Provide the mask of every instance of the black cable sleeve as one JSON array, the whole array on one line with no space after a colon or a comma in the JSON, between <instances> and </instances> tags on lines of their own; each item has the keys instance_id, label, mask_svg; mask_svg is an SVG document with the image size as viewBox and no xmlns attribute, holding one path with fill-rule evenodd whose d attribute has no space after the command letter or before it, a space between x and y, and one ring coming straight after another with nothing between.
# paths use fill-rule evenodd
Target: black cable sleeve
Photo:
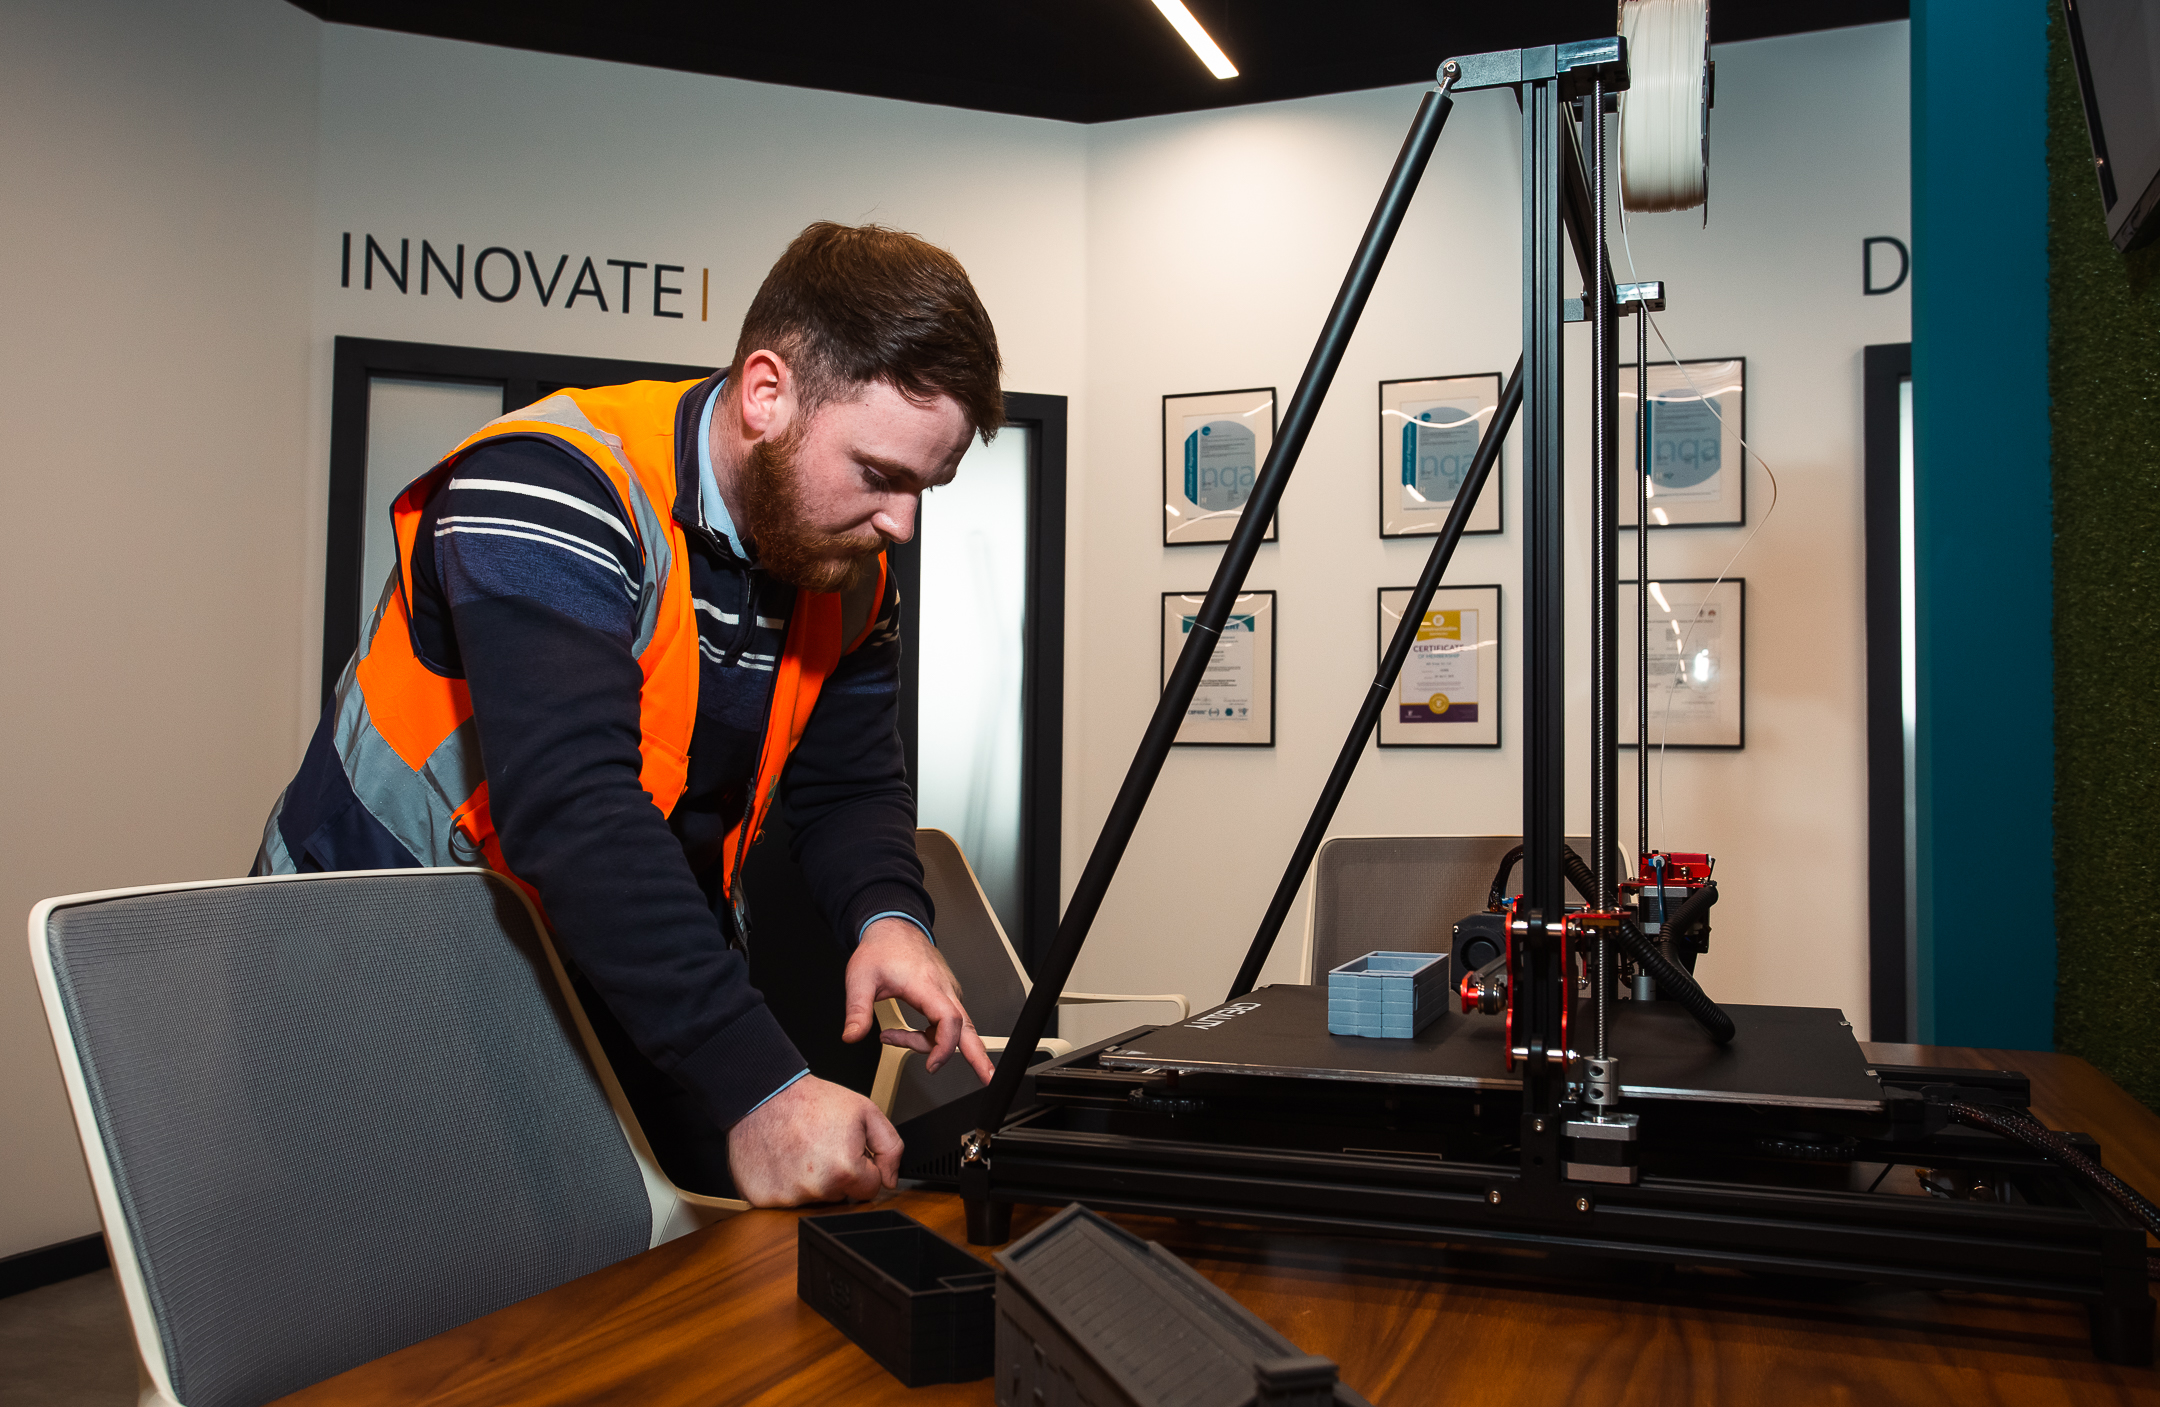
<instances>
[{"instance_id":1,"label":"black cable sleeve","mask_svg":"<svg viewBox=\"0 0 2160 1407\"><path fill-rule=\"evenodd\" d=\"M1595 880L1589 865L1568 845L1563 842L1561 856L1565 876L1586 904L1593 908L1597 908L1597 902L1593 896L1595 892Z\"/></svg>"},{"instance_id":2,"label":"black cable sleeve","mask_svg":"<svg viewBox=\"0 0 2160 1407\"><path fill-rule=\"evenodd\" d=\"M1523 845L1516 845L1505 853L1501 860L1495 877L1489 890L1487 909L1495 912L1501 909L1505 903L1507 886L1514 867L1524 853Z\"/></svg>"},{"instance_id":3,"label":"black cable sleeve","mask_svg":"<svg viewBox=\"0 0 2160 1407\"><path fill-rule=\"evenodd\" d=\"M1948 1108L1952 1120L2013 1140L2052 1160L2118 1206L2143 1225L2149 1234L2160 1238L2160 1207L2097 1163L2067 1139L2029 1115L1955 1100ZM2160 1279L2160 1258L2148 1253L2148 1275Z\"/></svg>"},{"instance_id":4,"label":"black cable sleeve","mask_svg":"<svg viewBox=\"0 0 2160 1407\"><path fill-rule=\"evenodd\" d=\"M1588 866L1571 847L1562 844L1562 861L1567 879L1585 903L1592 903L1591 896L1594 890L1594 878ZM1488 895L1487 911L1497 911L1505 904L1507 886L1514 867L1524 853L1524 846L1518 845L1506 852L1501 861Z\"/></svg>"},{"instance_id":5,"label":"black cable sleeve","mask_svg":"<svg viewBox=\"0 0 2160 1407\"><path fill-rule=\"evenodd\" d=\"M1622 917L1616 930L1620 944L1656 982L1661 993L1682 1005L1718 1045L1730 1044L1736 1033L1733 1021L1702 989L1686 971L1668 959L1654 942L1646 937L1630 917Z\"/></svg>"},{"instance_id":6,"label":"black cable sleeve","mask_svg":"<svg viewBox=\"0 0 2160 1407\"><path fill-rule=\"evenodd\" d=\"M1703 918L1719 898L1715 880L1707 880L1661 922L1660 936L1676 936L1698 919Z\"/></svg>"}]
</instances>

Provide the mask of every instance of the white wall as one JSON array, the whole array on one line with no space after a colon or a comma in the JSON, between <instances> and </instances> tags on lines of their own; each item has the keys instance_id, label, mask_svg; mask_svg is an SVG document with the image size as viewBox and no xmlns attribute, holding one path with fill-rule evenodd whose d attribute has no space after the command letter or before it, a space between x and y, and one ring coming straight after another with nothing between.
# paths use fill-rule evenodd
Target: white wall
<instances>
[{"instance_id":1,"label":"white wall","mask_svg":"<svg viewBox=\"0 0 2160 1407\"><path fill-rule=\"evenodd\" d=\"M182 7L148 0L81 0L0 8L0 307L0 414L10 448L1 467L15 528L0 562L0 651L10 663L0 677L7 741L0 757L0 910L15 927L37 899L57 893L242 872L258 839L266 802L290 770L301 644L306 484L321 456L306 434L307 259L318 23L281 0L207 0ZM21 937L0 944L0 1256L96 1231L97 1223Z\"/></svg>"},{"instance_id":2,"label":"white wall","mask_svg":"<svg viewBox=\"0 0 2160 1407\"><path fill-rule=\"evenodd\" d=\"M325 26L278 0L77 0L0 9L0 264L10 316L0 380L21 529L4 565L10 592L0 913L70 890L238 873L316 720L331 338L342 335L707 363L726 358L740 311L784 241L810 219L880 220L946 244L967 264L998 325L1011 388L1073 397L1065 876L1076 876L1157 692L1156 594L1205 583L1218 551L1159 545L1159 395L1272 382L1287 396L1416 101L1407 88L1086 128ZM1674 755L1667 803L1723 856L1728 895L1706 977L1721 997L1863 1006L1858 348L1906 337L1905 297L1859 297L1858 240L1905 231L1905 25L1722 47L1712 228L1674 216L1635 227L1641 271L1673 286L1667 330L1682 354L1750 357L1749 426L1785 481L1784 505L1735 570L1750 580L1749 750L1737 756ZM1412 580L1425 544L1375 539L1373 384L1383 378L1507 368L1517 345L1515 124L1504 96L1461 103L1253 579L1282 593L1279 747L1175 756L1078 973L1081 987L1220 994L1373 666L1373 588ZM0 1255L96 1229L22 948L0 971ZM421 239L474 256L488 244L595 261L616 304L619 258L686 265L681 321L634 312L417 292ZM1507 830L1516 824L1518 721L1500 753L1378 753L1346 799L1337 830ZM412 292L339 286L340 235L412 240ZM1466 541L1453 579L1509 583L1510 664L1519 657L1517 540ZM1740 538L1724 531L1657 538L1658 572L1711 575ZM712 269L710 321L696 321L698 268ZM1809 931L1769 929L1771 916L1808 915Z\"/></svg>"},{"instance_id":3,"label":"white wall","mask_svg":"<svg viewBox=\"0 0 2160 1407\"><path fill-rule=\"evenodd\" d=\"M998 330L1009 389L1072 394L1082 382L1082 203L1086 129L1069 124L775 86L332 25L324 27L319 196L313 242L314 444L327 444L331 338L341 335L717 365L730 358L741 314L784 245L812 220L874 221L917 233L951 250L968 269ZM418 289L422 238L445 253L464 242L469 260L492 244L534 253L546 273L565 252L570 264L546 309L526 286L506 304ZM652 317L650 270L633 273L633 311L618 311L622 275L606 258L686 266L668 278L686 294L664 300L683 320ZM402 296L377 269L373 292L362 287L363 236L370 231L392 251L408 238L415 269ZM603 278L609 312L587 298L564 304L585 255ZM350 288L340 286L341 236L351 231L356 249ZM309 535L310 575L319 613L322 532ZM326 511L326 472L312 476L314 522ZM699 321L702 268L711 270L709 320ZM315 718L295 721L294 761ZM319 680L319 653L301 666L308 681Z\"/></svg>"},{"instance_id":4,"label":"white wall","mask_svg":"<svg viewBox=\"0 0 2160 1407\"><path fill-rule=\"evenodd\" d=\"M1716 852L1724 898L1701 976L1721 1000L1841 1006L1865 1029L1866 991L1860 348L1908 338L1907 295L1862 296L1860 240L1907 233L1907 25L1899 23L1719 47L1709 229L1694 212L1630 222L1636 267L1668 283L1672 308L1659 321L1681 357L1748 357L1748 431L1782 483L1779 507L1732 569L1747 580L1747 749L1737 754L1671 753L1664 785L1667 845ZM1069 729L1080 772L1065 860L1068 887L1080 869L1157 694L1157 593L1206 585L1221 549L1160 545L1159 395L1273 383L1287 399L1413 113L1419 90L1402 88L1099 126L1089 133L1087 467L1076 479L1072 673L1088 692ZM1279 718L1274 751L1182 749L1172 756L1077 970L1076 987L1223 995L1376 665L1375 588L1414 582L1431 540L1376 537L1376 383L1383 379L1508 370L1519 348L1519 122L1504 92L1460 100L1283 503L1279 544L1262 547L1251 584L1279 591ZM1507 534L1463 540L1449 581L1504 584L1505 747L1493 752L1368 750L1333 833L1513 833L1520 820L1520 480L1513 445L1505 459ZM1587 332L1571 332L1569 443L1576 576L1587 561ZM1573 599L1570 831L1587 830L1587 590ZM1652 576L1716 576L1747 532L1717 528L1652 536ZM1306 911L1300 900L1263 980L1292 978ZM1769 485L1758 470L1749 481L1749 526L1763 525ZM1106 1034L1114 1014L1066 1017L1069 1035Z\"/></svg>"}]
</instances>

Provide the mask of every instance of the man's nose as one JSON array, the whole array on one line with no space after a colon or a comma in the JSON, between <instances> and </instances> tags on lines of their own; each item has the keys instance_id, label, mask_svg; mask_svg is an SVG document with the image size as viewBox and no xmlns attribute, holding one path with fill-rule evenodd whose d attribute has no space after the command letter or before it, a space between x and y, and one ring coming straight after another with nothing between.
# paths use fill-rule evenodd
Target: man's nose
<instances>
[{"instance_id":1,"label":"man's nose","mask_svg":"<svg viewBox=\"0 0 2160 1407\"><path fill-rule=\"evenodd\" d=\"M911 541L915 530L919 501L914 495L902 495L891 500L873 515L872 525L884 538L897 545Z\"/></svg>"}]
</instances>

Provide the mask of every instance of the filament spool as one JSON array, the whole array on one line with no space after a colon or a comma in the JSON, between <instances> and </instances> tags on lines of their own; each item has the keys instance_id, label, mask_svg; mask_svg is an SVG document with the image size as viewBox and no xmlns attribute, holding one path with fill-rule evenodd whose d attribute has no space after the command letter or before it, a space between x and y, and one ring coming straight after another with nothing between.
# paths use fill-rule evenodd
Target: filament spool
<instances>
[{"instance_id":1,"label":"filament spool","mask_svg":"<svg viewBox=\"0 0 2160 1407\"><path fill-rule=\"evenodd\" d=\"M1658 212L1689 209L1706 203L1710 88L1708 0L1620 0L1619 33L1626 41L1631 83L1620 99L1621 200L1629 211Z\"/></svg>"}]
</instances>

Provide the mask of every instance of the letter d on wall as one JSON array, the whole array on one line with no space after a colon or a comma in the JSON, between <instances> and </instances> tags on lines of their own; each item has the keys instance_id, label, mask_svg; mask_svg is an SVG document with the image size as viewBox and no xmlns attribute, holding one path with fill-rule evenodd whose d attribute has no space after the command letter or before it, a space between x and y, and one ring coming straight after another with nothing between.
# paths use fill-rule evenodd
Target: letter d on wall
<instances>
[{"instance_id":1,"label":"letter d on wall","mask_svg":"<svg viewBox=\"0 0 2160 1407\"><path fill-rule=\"evenodd\" d=\"M1905 283L1910 271L1910 255L1906 244L1893 237L1868 237L1863 240L1863 294L1870 296L1885 294L1895 291ZM1877 285L1876 278L1877 263L1876 246L1887 246L1896 253L1897 270L1894 278L1885 284Z\"/></svg>"}]
</instances>

